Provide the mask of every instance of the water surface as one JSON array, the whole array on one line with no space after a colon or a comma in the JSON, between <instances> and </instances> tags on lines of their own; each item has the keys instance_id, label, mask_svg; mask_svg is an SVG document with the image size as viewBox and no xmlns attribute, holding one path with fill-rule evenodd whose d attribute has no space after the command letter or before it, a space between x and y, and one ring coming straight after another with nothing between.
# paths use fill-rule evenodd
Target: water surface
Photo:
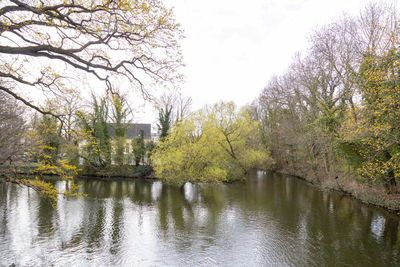
<instances>
[{"instance_id":1,"label":"water surface","mask_svg":"<svg viewBox=\"0 0 400 267\"><path fill-rule=\"evenodd\" d=\"M68 199L60 197L58 207L54 209L46 200L40 198L36 192L16 185L0 183L0 266L18 265L27 266L156 266L164 265L177 266L271 266L400 266L399 217L385 211L367 206L358 201L339 194L318 191L303 181L289 176L265 174L259 172L251 176L246 183L219 185L197 185L187 184L182 188L162 184L158 181L123 181L81 180L82 189L89 197L78 199ZM57 182L57 187L65 187L64 182Z\"/></svg>"}]
</instances>

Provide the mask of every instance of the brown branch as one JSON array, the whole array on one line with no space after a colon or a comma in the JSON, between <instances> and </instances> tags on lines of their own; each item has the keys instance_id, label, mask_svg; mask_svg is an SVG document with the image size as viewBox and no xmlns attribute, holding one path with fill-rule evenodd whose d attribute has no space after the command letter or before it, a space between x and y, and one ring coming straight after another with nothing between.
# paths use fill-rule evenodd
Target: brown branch
<instances>
[{"instance_id":1,"label":"brown branch","mask_svg":"<svg viewBox=\"0 0 400 267\"><path fill-rule=\"evenodd\" d=\"M60 119L60 115L55 114L49 111L46 111L33 104L25 99L21 97L7 88L0 85L0 90L1 90L10 95L16 99L20 101L27 106L35 110L44 115L50 115Z\"/></svg>"}]
</instances>

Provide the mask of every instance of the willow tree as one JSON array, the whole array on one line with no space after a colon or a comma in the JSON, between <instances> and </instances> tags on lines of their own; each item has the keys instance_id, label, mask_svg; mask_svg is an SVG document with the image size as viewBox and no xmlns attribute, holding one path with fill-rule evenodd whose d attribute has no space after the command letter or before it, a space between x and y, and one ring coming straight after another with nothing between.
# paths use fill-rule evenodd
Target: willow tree
<instances>
[{"instance_id":1,"label":"willow tree","mask_svg":"<svg viewBox=\"0 0 400 267\"><path fill-rule=\"evenodd\" d=\"M249 170L257 167L266 168L271 162L269 155L259 144L258 123L253 121L246 110L238 112L234 104L221 102L211 107L207 107L200 111L192 114L175 125L166 139L159 144L152 156L152 160L156 175L169 182L183 184L188 181L195 182L218 182L243 179Z\"/></svg>"}]
</instances>

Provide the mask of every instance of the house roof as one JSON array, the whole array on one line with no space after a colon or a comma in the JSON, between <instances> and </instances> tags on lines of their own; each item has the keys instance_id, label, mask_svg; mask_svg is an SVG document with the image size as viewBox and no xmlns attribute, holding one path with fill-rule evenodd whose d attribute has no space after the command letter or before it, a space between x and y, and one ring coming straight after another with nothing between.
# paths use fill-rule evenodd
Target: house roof
<instances>
[{"instance_id":1,"label":"house roof","mask_svg":"<svg viewBox=\"0 0 400 267\"><path fill-rule=\"evenodd\" d=\"M144 133L144 139L150 139L151 137L151 124L150 124L130 123L128 125L127 123L127 128L126 137L129 138L138 137L140 133L141 128L142 129ZM111 137L114 137L114 124L109 124L109 129Z\"/></svg>"}]
</instances>

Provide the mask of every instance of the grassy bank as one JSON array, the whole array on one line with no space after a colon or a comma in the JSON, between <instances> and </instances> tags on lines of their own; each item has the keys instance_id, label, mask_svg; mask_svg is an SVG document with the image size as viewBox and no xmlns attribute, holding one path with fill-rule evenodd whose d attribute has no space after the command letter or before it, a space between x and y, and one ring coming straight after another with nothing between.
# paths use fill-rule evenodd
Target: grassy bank
<instances>
[{"instance_id":1,"label":"grassy bank","mask_svg":"<svg viewBox=\"0 0 400 267\"><path fill-rule=\"evenodd\" d=\"M115 178L143 178L154 179L153 170L151 166L144 166L112 166L108 168L100 170L93 168L85 168L81 166L78 174L78 178L83 177ZM49 175L53 176L55 174L43 172L38 172L37 169L40 165L36 164L31 164L5 165L0 165L0 172L9 174L26 175Z\"/></svg>"},{"instance_id":2,"label":"grassy bank","mask_svg":"<svg viewBox=\"0 0 400 267\"><path fill-rule=\"evenodd\" d=\"M79 173L79 177L83 177L88 178L86 177L109 178L140 178L155 179L153 170L154 169L150 166L139 165L141 166L112 166L105 169L99 170L92 168L82 168Z\"/></svg>"}]
</instances>

